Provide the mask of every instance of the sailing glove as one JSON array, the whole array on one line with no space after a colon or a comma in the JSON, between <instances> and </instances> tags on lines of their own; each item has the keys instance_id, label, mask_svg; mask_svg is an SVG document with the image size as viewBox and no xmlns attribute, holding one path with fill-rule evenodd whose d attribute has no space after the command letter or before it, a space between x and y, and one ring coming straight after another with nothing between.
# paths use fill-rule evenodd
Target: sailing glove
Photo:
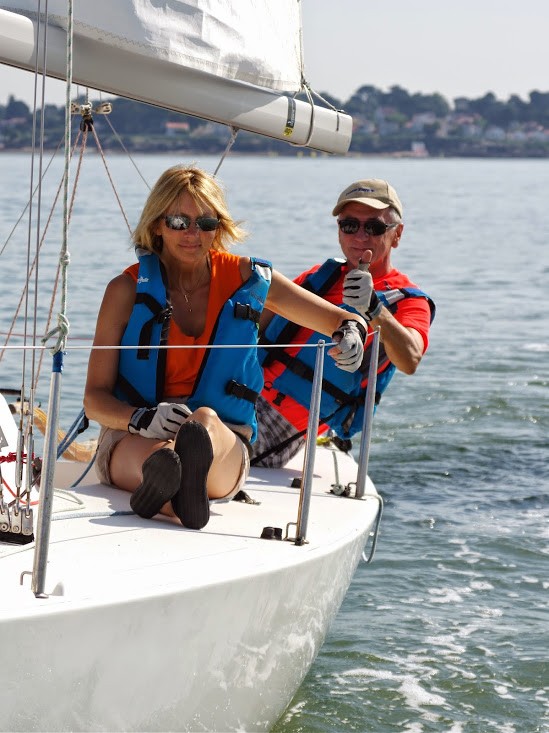
<instances>
[{"instance_id":1,"label":"sailing glove","mask_svg":"<svg viewBox=\"0 0 549 733\"><path fill-rule=\"evenodd\" d=\"M351 306L361 314L368 322L379 315L382 308L382 304L373 288L373 281L369 270L355 269L347 273L343 285L343 302L347 305Z\"/></svg>"},{"instance_id":2,"label":"sailing glove","mask_svg":"<svg viewBox=\"0 0 549 733\"><path fill-rule=\"evenodd\" d=\"M337 342L337 347L341 353L334 354L330 352L339 368L346 371L353 372L359 368L363 360L364 348L364 342L366 338L366 331L361 323L355 320L344 320L340 326L332 335L332 340Z\"/></svg>"},{"instance_id":3,"label":"sailing glove","mask_svg":"<svg viewBox=\"0 0 549 733\"><path fill-rule=\"evenodd\" d=\"M140 435L146 438L151 438L169 440L174 438L181 425L190 415L191 411L186 405L166 402L162 402L153 408L137 408L132 415L128 427L128 433Z\"/></svg>"}]
</instances>

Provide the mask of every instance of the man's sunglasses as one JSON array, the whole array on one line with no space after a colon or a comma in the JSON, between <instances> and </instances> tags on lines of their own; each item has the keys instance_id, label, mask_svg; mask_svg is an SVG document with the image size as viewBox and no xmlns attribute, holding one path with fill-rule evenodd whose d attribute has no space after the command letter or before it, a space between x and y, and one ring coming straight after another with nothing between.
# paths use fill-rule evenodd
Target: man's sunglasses
<instances>
[{"instance_id":1,"label":"man's sunglasses","mask_svg":"<svg viewBox=\"0 0 549 733\"><path fill-rule=\"evenodd\" d=\"M375 218L372 218L362 222L365 233L370 236L382 236L387 230L398 226L398 223L387 224L379 219ZM339 229L345 234L356 234L359 230L361 226L361 222L357 219L353 218L338 220Z\"/></svg>"},{"instance_id":2,"label":"man's sunglasses","mask_svg":"<svg viewBox=\"0 0 549 733\"><path fill-rule=\"evenodd\" d=\"M192 219L189 216L181 214L177 214L175 215L166 215L164 218L165 223L168 228L178 231L188 230L190 228ZM208 232L216 230L221 222L218 219L213 217L200 216L195 219L195 225L200 231Z\"/></svg>"}]
</instances>

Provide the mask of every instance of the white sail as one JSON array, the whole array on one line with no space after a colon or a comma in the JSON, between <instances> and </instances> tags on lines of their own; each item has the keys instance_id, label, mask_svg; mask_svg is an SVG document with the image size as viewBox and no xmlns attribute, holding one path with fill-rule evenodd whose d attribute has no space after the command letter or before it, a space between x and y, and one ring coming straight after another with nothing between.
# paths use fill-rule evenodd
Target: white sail
<instances>
[{"instance_id":1,"label":"white sail","mask_svg":"<svg viewBox=\"0 0 549 733\"><path fill-rule=\"evenodd\" d=\"M96 0L74 3L73 81L81 85L227 124L231 126L329 152L342 153L348 151L352 130L352 119L345 114L279 94L299 91L302 82L301 23L299 0L255 0L251 2L220 0L172 0L168 3L149 0ZM0 62L31 70L42 63L42 40L36 0L0 0ZM58 78L66 78L66 41L67 13L65 0L48 0L45 74Z\"/></svg>"},{"instance_id":2,"label":"white sail","mask_svg":"<svg viewBox=\"0 0 549 733\"><path fill-rule=\"evenodd\" d=\"M298 3L294 0L256 0L252 2L228 2L224 0L175 0L169 3L152 3L142 0L95 0L91 2L76 2L74 22L75 35L137 54L165 61L230 79L234 79L277 90L294 91L299 90L301 74L300 19ZM67 0L48 0L48 23L67 30ZM32 18L37 18L37 0L13 0L0 3L0 7L17 12L22 11Z\"/></svg>"}]
</instances>

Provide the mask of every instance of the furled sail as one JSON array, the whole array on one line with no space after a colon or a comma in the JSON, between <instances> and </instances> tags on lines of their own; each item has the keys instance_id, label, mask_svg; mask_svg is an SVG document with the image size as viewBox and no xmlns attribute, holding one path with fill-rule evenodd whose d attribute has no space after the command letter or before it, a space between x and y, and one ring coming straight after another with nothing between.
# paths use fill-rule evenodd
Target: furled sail
<instances>
[{"instance_id":1,"label":"furled sail","mask_svg":"<svg viewBox=\"0 0 549 733\"><path fill-rule=\"evenodd\" d=\"M345 153L350 145L352 122L349 115L292 97L302 86L301 14L298 0L115 0L74 3L73 36L73 79L75 83L265 135L329 152ZM37 0L0 0L0 62L34 71L38 53L38 66L41 70L44 34L46 38L45 74L58 78L66 78L66 39L67 17L66 0L49 0L47 4L47 34L42 29L45 3L41 3L42 14L39 19Z\"/></svg>"}]
</instances>

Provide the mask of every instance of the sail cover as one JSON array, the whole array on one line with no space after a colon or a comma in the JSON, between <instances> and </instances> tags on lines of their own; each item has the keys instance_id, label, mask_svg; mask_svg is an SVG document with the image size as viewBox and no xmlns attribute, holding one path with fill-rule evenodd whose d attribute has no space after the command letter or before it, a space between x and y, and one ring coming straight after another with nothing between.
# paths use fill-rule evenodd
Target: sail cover
<instances>
[{"instance_id":1,"label":"sail cover","mask_svg":"<svg viewBox=\"0 0 549 733\"><path fill-rule=\"evenodd\" d=\"M229 79L234 79L277 90L294 91L299 90L301 77L300 10L297 0L113 0L74 1L74 33L80 36L141 55L159 59ZM66 30L67 8L66 0L48 0L48 22ZM37 0L9 0L0 4L6 10L23 11L31 17L37 17Z\"/></svg>"},{"instance_id":2,"label":"sail cover","mask_svg":"<svg viewBox=\"0 0 549 733\"><path fill-rule=\"evenodd\" d=\"M343 153L349 149L352 132L352 119L344 113L295 98L293 93L302 89L301 15L300 0L76 0L73 4L72 79L77 84L203 118L326 152ZM0 0L0 61L29 70L40 69L45 57L45 74L57 78L66 78L67 0L47 0L47 34L43 31L46 1L33 0ZM46 53L42 52L45 37Z\"/></svg>"}]
</instances>

